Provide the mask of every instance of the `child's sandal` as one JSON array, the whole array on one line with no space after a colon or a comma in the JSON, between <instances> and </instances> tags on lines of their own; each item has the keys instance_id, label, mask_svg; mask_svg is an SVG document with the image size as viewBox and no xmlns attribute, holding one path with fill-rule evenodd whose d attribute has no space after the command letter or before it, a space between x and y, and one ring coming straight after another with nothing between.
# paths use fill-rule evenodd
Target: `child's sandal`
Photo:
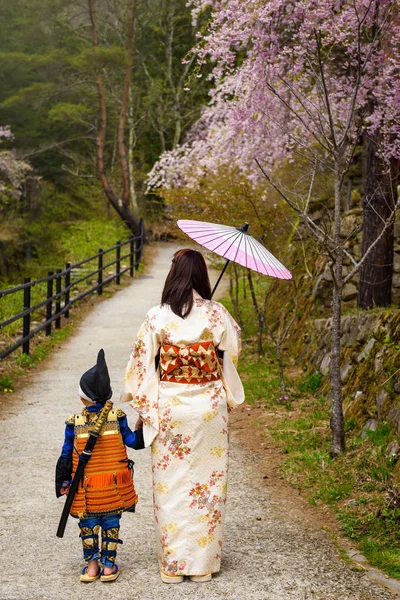
<instances>
[{"instance_id":1,"label":"child's sandal","mask_svg":"<svg viewBox=\"0 0 400 600\"><path fill-rule=\"evenodd\" d=\"M119 576L120 575L120 571L118 565L115 565L115 571L112 573L108 575L106 575L104 574L104 570L101 571L101 575L100 578L101 582L111 582L116 580Z\"/></svg>"},{"instance_id":2,"label":"child's sandal","mask_svg":"<svg viewBox=\"0 0 400 600\"><path fill-rule=\"evenodd\" d=\"M100 567L98 567L98 571L96 575L92 576L88 575L87 570L88 566L85 566L82 570L81 572L80 579L81 582L88 583L92 582L96 580L100 577L101 573L101 571Z\"/></svg>"}]
</instances>

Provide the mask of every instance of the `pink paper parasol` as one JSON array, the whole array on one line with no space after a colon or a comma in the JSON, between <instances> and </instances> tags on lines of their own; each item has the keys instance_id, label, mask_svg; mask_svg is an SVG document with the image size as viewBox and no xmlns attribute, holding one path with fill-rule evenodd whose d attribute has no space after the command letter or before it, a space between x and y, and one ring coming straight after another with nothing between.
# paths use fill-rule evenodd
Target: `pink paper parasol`
<instances>
[{"instance_id":1,"label":"pink paper parasol","mask_svg":"<svg viewBox=\"0 0 400 600\"><path fill-rule=\"evenodd\" d=\"M249 225L246 222L240 229L230 226L199 221L189 220L179 220L177 223L180 229L201 245L227 259L227 263L224 268L214 288L214 292L230 260L262 274L282 279L291 279L292 276L289 270L281 263L261 244L254 238L247 233Z\"/></svg>"}]
</instances>

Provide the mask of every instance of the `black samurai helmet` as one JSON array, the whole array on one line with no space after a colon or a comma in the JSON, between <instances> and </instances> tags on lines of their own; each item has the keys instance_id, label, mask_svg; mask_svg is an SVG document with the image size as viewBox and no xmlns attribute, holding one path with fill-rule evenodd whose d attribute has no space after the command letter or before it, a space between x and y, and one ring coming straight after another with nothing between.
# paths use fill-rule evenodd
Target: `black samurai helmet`
<instances>
[{"instance_id":1,"label":"black samurai helmet","mask_svg":"<svg viewBox=\"0 0 400 600\"><path fill-rule=\"evenodd\" d=\"M98 352L97 363L91 368L83 374L80 380L80 392L83 392L83 397L94 402L99 402L104 403L112 397L112 390L110 384L110 379L103 349Z\"/></svg>"}]
</instances>

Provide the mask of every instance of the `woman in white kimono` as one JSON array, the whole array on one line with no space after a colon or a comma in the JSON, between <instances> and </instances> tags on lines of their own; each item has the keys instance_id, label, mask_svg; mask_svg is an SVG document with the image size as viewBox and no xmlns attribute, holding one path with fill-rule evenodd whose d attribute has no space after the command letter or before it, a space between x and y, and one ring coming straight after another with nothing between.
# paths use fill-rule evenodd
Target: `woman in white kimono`
<instances>
[{"instance_id":1,"label":"woman in white kimono","mask_svg":"<svg viewBox=\"0 0 400 600\"><path fill-rule=\"evenodd\" d=\"M240 349L240 329L228 312L220 303L211 300L211 289L204 257L194 250L186 249L175 253L163 292L161 304L149 310L140 329L126 370L124 396L138 412L142 423L145 445L152 447L153 494L157 552L162 580L166 583L180 583L185 575L196 581L208 581L220 568L223 533L222 528L226 501L228 460L228 409L244 401L243 388L235 367Z\"/></svg>"}]
</instances>

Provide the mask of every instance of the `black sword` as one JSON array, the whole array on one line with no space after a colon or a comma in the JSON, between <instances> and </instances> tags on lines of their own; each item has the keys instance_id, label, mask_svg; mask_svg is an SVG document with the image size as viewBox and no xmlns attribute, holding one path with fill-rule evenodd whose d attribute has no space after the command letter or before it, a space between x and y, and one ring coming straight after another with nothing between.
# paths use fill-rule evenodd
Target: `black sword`
<instances>
[{"instance_id":1,"label":"black sword","mask_svg":"<svg viewBox=\"0 0 400 600\"><path fill-rule=\"evenodd\" d=\"M92 453L97 441L101 434L101 431L107 419L109 413L113 406L112 402L108 401L106 403L100 412L93 429L90 433L84 449L80 455L78 465L64 505L56 535L61 538L63 537L70 510L79 485L84 473L85 466L91 457Z\"/></svg>"}]
</instances>

